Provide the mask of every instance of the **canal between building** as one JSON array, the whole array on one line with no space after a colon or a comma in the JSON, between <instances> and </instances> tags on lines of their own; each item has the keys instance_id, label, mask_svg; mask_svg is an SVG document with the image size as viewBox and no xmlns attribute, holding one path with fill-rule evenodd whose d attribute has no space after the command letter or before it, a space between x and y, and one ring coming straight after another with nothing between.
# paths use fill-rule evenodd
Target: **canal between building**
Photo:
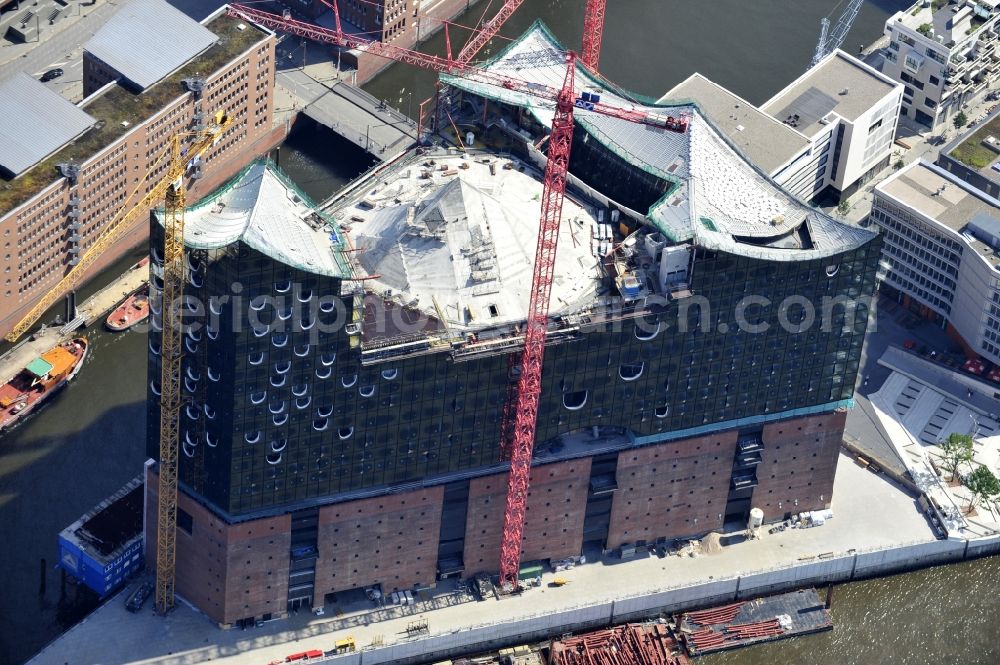
<instances>
[{"instance_id":1,"label":"canal between building","mask_svg":"<svg viewBox=\"0 0 1000 665\"><path fill-rule=\"evenodd\" d=\"M139 333L111 334L96 327L88 332L93 350L77 380L25 423L0 437L0 663L21 663L79 617L89 604L60 603L60 575L55 569L57 532L140 472L145 456L146 341ZM656 97L697 70L755 103L763 102L805 69L818 35L819 19L833 10L836 0L765 0L757 2L730 0L617 0L610 3L601 67L604 74L624 87ZM834 602L835 632L706 658L705 665L760 665L776 663L845 664L1000 663L1000 559L992 558L838 588ZM314 200L325 198L368 165L339 140L323 134L312 136L299 131L280 149L281 165ZM539 17L566 43L574 47L580 42L583 0L527 0L503 33L514 36ZM366 88L414 116L418 103L433 91L433 75L393 66ZM896 0L868 0L844 46L850 52L878 37L885 18L904 4ZM146 253L141 247L107 271L104 283ZM474 23L487 3L481 2L457 23ZM443 35L437 34L424 47L443 52ZM75 588L67 584L66 598L73 599ZM96 288L96 284L83 290L81 300ZM206 639L214 628L206 621ZM45 590L39 589L44 569Z\"/></svg>"}]
</instances>

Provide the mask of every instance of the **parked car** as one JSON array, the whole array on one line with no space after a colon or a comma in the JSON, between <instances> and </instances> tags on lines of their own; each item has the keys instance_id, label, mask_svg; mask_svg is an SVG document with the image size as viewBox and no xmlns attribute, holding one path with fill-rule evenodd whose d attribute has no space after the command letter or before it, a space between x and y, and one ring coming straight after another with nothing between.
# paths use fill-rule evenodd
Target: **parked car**
<instances>
[{"instance_id":1,"label":"parked car","mask_svg":"<svg viewBox=\"0 0 1000 665\"><path fill-rule=\"evenodd\" d=\"M126 602L126 609L130 612L136 613L140 610L148 598L152 594L153 588L153 583L146 581L137 586L127 597Z\"/></svg>"},{"instance_id":2,"label":"parked car","mask_svg":"<svg viewBox=\"0 0 1000 665\"><path fill-rule=\"evenodd\" d=\"M64 70L60 68L55 68L45 72L40 78L40 81L47 82L56 79L64 74Z\"/></svg>"}]
</instances>

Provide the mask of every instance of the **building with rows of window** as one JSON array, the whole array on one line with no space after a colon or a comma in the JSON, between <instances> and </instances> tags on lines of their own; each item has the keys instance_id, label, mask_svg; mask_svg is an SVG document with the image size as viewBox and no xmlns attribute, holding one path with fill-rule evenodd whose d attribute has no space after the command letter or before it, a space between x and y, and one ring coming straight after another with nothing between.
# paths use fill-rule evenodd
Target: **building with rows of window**
<instances>
[{"instance_id":1,"label":"building with rows of window","mask_svg":"<svg viewBox=\"0 0 1000 665\"><path fill-rule=\"evenodd\" d=\"M221 8L199 24L161 0L126 4L84 46L84 100L76 107L33 81L18 79L0 82L3 121L18 123L17 130L5 133L17 145L0 145L0 268L0 334L5 333L78 262L117 213L128 209L145 195L168 164L164 154L174 133L198 130L219 111L226 111L235 121L217 145L207 151L201 164L189 171L193 196L211 191L281 139L285 127L273 128L274 34L228 17ZM106 252L89 274L95 274L142 241L149 229L144 215L140 215L124 238ZM35 114L36 123L23 123L25 113Z\"/></svg>"},{"instance_id":2,"label":"building with rows of window","mask_svg":"<svg viewBox=\"0 0 1000 665\"><path fill-rule=\"evenodd\" d=\"M497 572L507 482L498 429L516 372L531 284L542 180L534 139L548 131L541 104L524 111L514 90L447 78L443 98L457 124L468 113L482 119L484 99L490 100L483 140L507 136L512 153L421 148L378 168L320 213L271 164L257 163L187 215L184 353L176 591L222 625L272 618L378 587L383 594L431 585L443 577ZM705 534L761 508L768 520L831 505L835 469L877 278L880 244L875 232L836 221L784 192L744 157L696 106L646 106L643 124L578 111L570 191L562 211L522 560L551 560ZM163 305L157 302L161 259L154 249L149 367L149 455L157 457ZM549 38L537 28L488 66L501 68L522 49L550 54L519 70L532 81L562 80L563 58L534 41ZM147 548L155 542L156 468L147 481ZM608 104L626 104L626 93L601 83L600 93ZM686 119L686 132L665 127L667 115ZM579 92L597 86L578 70ZM163 226L153 217L153 248Z\"/></svg>"},{"instance_id":3,"label":"building with rows of window","mask_svg":"<svg viewBox=\"0 0 1000 665\"><path fill-rule=\"evenodd\" d=\"M1000 55L997 51L997 21L1000 16L996 3L989 0L936 0L932 2L918 0L910 8L896 13L886 21L884 33L890 40L883 54L885 59L881 72L905 85L901 113L905 116L935 131L939 131L963 108L983 97L1000 77Z\"/></svg>"},{"instance_id":4,"label":"building with rows of window","mask_svg":"<svg viewBox=\"0 0 1000 665\"><path fill-rule=\"evenodd\" d=\"M871 218L883 231L883 255L891 265L883 289L905 305L936 322L972 356L980 355L995 363L1000 363L1000 210L1000 201L971 186L938 166L915 161L876 187Z\"/></svg>"}]
</instances>

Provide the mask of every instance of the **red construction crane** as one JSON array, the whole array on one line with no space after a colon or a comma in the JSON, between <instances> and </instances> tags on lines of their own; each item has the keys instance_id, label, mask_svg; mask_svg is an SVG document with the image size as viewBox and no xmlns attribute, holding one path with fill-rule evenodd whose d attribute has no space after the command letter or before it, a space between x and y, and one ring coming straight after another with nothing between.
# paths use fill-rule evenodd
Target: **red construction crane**
<instances>
[{"instance_id":1,"label":"red construction crane","mask_svg":"<svg viewBox=\"0 0 1000 665\"><path fill-rule=\"evenodd\" d=\"M597 73L601 49L606 7L606 0L587 0L585 12L583 38L580 58L583 64L593 71Z\"/></svg>"},{"instance_id":2,"label":"red construction crane","mask_svg":"<svg viewBox=\"0 0 1000 665\"><path fill-rule=\"evenodd\" d=\"M524 1L522 0L507 0L495 16L487 22L477 31L473 35L459 53L457 60L461 63L468 63L497 33L506 21Z\"/></svg>"},{"instance_id":3,"label":"red construction crane","mask_svg":"<svg viewBox=\"0 0 1000 665\"><path fill-rule=\"evenodd\" d=\"M505 421L500 431L512 431L512 439L509 444L510 468L500 555L500 588L509 593L517 588L526 508L538 410L551 289L554 273L558 237L572 142L574 109L576 97L574 83L575 55L570 52L567 56L567 71L563 85L558 94L548 147L539 226L524 343L517 386L516 404L512 414L505 409L505 420L513 415L514 420L512 429Z\"/></svg>"},{"instance_id":4,"label":"red construction crane","mask_svg":"<svg viewBox=\"0 0 1000 665\"><path fill-rule=\"evenodd\" d=\"M574 122L573 115L576 108L681 133L688 130L688 118L683 115L676 117L653 113L636 106L622 107L601 102L598 94L585 93L577 98L574 82L576 66L576 54L567 53L565 80L559 89L476 68L470 64L347 35L342 32L335 5L335 31L291 19L287 13L282 17L234 3L227 8L229 15L299 36L348 48L364 48L373 54L459 77L471 79L553 102L555 110L548 146L540 219L524 344L519 363L516 391L514 406L505 405L501 427L501 454L511 461L500 555L500 584L506 593L517 589L526 506L540 393L549 305L563 201L565 193Z\"/></svg>"}]
</instances>

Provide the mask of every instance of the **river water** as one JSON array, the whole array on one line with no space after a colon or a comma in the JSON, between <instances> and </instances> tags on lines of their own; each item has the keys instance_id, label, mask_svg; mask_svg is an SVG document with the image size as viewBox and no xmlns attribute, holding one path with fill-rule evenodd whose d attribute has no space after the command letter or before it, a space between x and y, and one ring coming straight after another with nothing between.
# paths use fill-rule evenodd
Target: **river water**
<instances>
[{"instance_id":1,"label":"river water","mask_svg":"<svg viewBox=\"0 0 1000 665\"><path fill-rule=\"evenodd\" d=\"M58 532L141 471L144 459L146 346L143 336L133 333L114 335L96 328L88 333L93 351L76 381L24 424L0 437L0 664L23 662L89 607L89 598L75 606L60 603L60 576L55 570ZM812 55L821 17L832 11L836 0L614 0L610 1L601 67L604 74L627 88L655 97L697 70L755 103L763 102L802 71ZM834 605L835 632L705 658L705 665L846 664L1000 663L1000 559L993 558L837 588ZM368 165L344 143L328 136L298 133L280 150L280 164L312 198L323 199ZM539 17L568 45L579 44L584 0L527 0L503 33L514 35ZM433 75L394 66L366 87L410 115L433 90ZM895 0L868 0L844 46L851 51L879 36L884 19L903 4ZM146 252L141 248L106 272L109 280ZM489 0L484 0L457 22L475 22ZM45 559L46 593L39 593L41 559ZM425 45L443 51L442 34ZM73 586L67 586L67 599L75 597ZM82 290L81 300L97 286Z\"/></svg>"}]
</instances>

